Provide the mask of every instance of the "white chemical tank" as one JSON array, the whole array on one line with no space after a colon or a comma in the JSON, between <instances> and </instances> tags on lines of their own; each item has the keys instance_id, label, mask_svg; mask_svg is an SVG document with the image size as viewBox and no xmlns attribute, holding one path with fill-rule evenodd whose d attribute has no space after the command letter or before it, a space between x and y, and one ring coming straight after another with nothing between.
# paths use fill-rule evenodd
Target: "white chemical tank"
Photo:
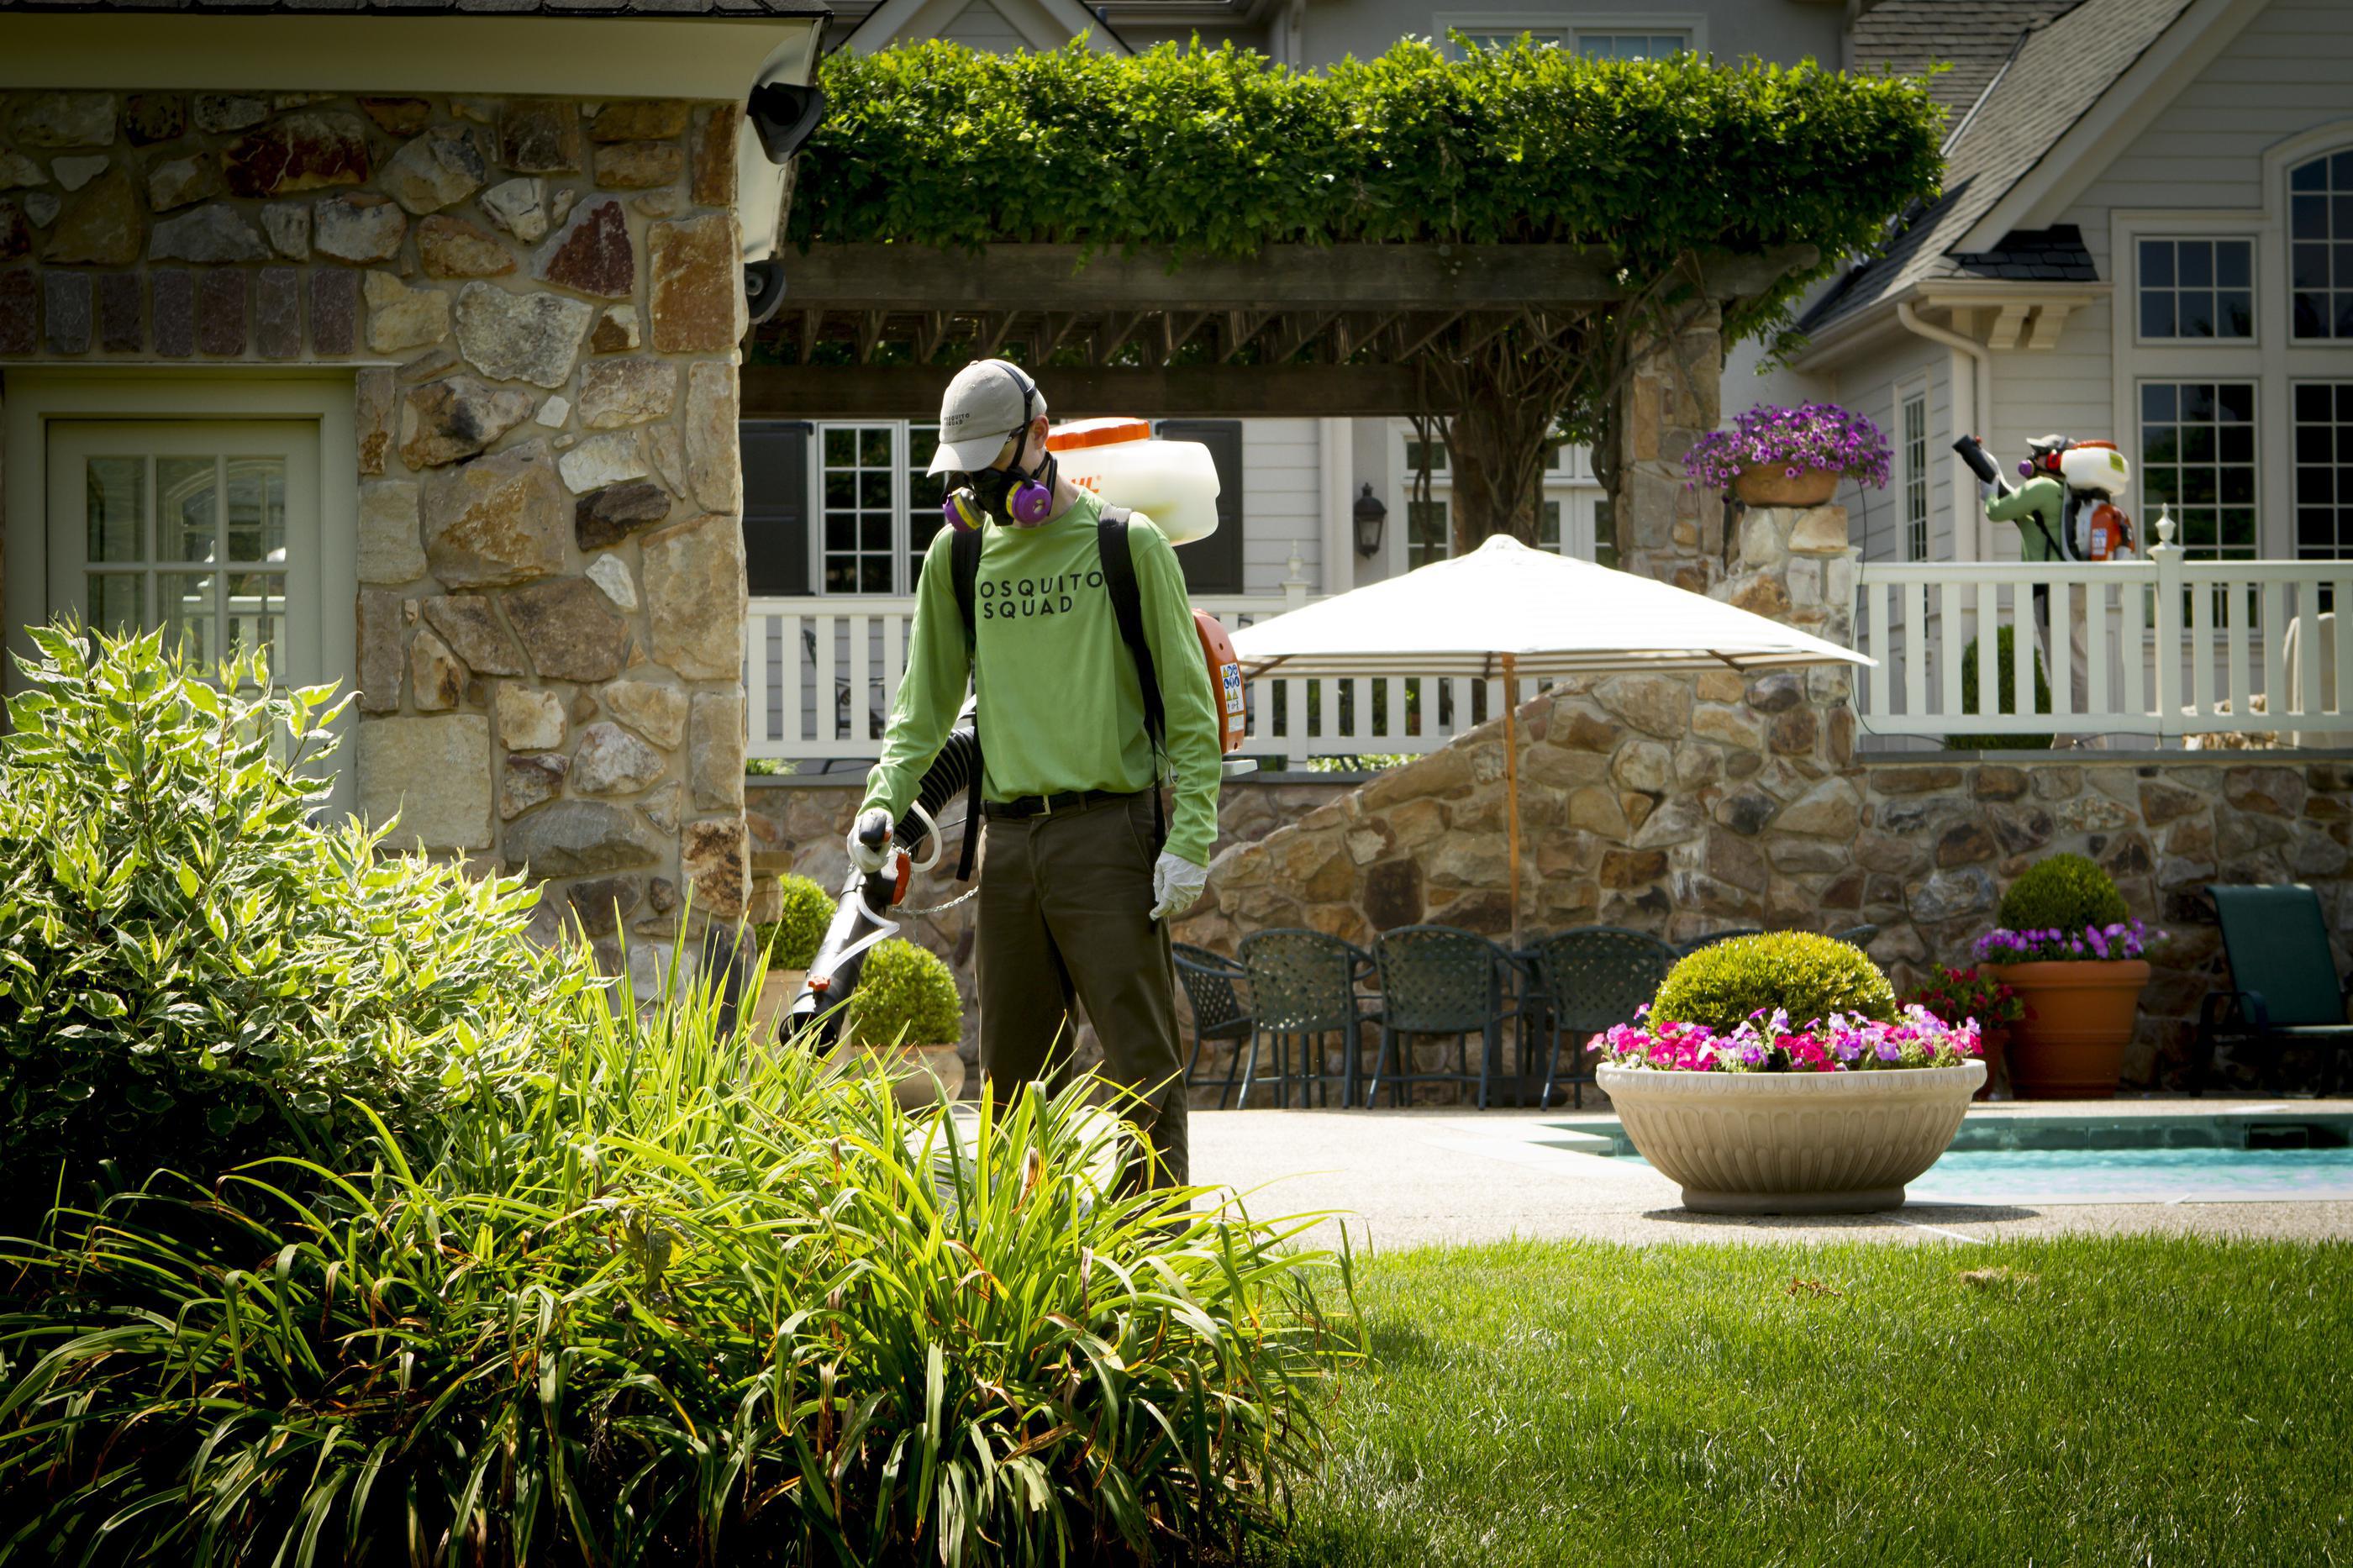
<instances>
[{"instance_id":1,"label":"white chemical tank","mask_svg":"<svg viewBox=\"0 0 2353 1568\"><path fill-rule=\"evenodd\" d=\"M1217 500L1221 488L1208 447L1199 443L1154 438L1147 420L1118 417L1073 421L1050 430L1048 444L1057 459L1060 474L1113 504L1145 514L1175 545L1208 538L1218 527Z\"/></svg>"}]
</instances>

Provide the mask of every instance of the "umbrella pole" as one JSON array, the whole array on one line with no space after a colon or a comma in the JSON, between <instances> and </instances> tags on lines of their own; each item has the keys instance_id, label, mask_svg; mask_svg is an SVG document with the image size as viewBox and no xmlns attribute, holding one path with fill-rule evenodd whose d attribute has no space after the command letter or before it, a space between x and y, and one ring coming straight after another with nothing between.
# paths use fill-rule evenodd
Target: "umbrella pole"
<instances>
[{"instance_id":1,"label":"umbrella pole","mask_svg":"<svg viewBox=\"0 0 2353 1568\"><path fill-rule=\"evenodd\" d=\"M1505 769L1507 790L1507 821L1511 946L1517 951L1520 936L1521 842L1516 760L1516 696L1515 655L1507 651L1501 656L1504 713Z\"/></svg>"}]
</instances>

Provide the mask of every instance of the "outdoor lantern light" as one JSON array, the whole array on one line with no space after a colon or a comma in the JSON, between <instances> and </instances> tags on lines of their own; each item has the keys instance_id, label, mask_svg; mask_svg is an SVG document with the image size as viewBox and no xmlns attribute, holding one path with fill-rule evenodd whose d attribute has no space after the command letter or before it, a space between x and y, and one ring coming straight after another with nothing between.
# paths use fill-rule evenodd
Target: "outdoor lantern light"
<instances>
[{"instance_id":1,"label":"outdoor lantern light","mask_svg":"<svg viewBox=\"0 0 2353 1568\"><path fill-rule=\"evenodd\" d=\"M746 317L752 326L763 324L776 314L785 296L784 266L777 250L787 174L794 153L824 119L827 100L820 87L792 79L813 72L815 63L805 43L779 49L765 61L746 102L744 118L739 132L737 159Z\"/></svg>"},{"instance_id":2,"label":"outdoor lantern light","mask_svg":"<svg viewBox=\"0 0 2353 1568\"><path fill-rule=\"evenodd\" d=\"M1372 485L1366 483L1353 509L1356 548L1360 556L1370 557L1380 552L1388 508L1374 493Z\"/></svg>"}]
</instances>

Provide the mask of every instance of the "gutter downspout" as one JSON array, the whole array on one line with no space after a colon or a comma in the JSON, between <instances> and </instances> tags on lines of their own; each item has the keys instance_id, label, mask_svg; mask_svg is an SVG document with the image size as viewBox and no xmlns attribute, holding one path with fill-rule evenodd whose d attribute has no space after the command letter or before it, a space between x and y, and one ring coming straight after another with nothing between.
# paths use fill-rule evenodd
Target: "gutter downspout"
<instances>
[{"instance_id":1,"label":"gutter downspout","mask_svg":"<svg viewBox=\"0 0 2353 1568\"><path fill-rule=\"evenodd\" d=\"M1953 350L1953 435L1977 434L1982 441L1990 434L1992 416L1992 357L1990 348L1959 333L1921 321L1910 301L1899 301L1894 308L1898 321L1908 331ZM1957 558L1966 560L1991 559L1989 529L1978 500L1977 479L1956 456L1954 462L1954 537ZM1973 522L1968 532L1968 552L1964 554L1960 511L1963 497L1968 497ZM1959 384L1964 354L1968 357L1972 373L1968 378L1972 395L1965 402ZM1974 432L1962 429L1964 405L1969 409L1978 427Z\"/></svg>"}]
</instances>

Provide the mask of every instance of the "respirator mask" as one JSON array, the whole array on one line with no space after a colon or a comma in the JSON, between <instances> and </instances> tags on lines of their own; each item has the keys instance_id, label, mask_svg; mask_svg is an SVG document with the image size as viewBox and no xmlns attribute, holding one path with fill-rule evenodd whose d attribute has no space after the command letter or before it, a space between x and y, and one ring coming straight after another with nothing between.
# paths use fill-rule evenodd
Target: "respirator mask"
<instances>
[{"instance_id":1,"label":"respirator mask","mask_svg":"<svg viewBox=\"0 0 2353 1568\"><path fill-rule=\"evenodd\" d=\"M1034 425L1034 391L1029 384L1022 382L1022 420L1017 434L1017 447L1012 460L1006 468L963 475L942 505L944 518L949 526L963 531L977 531L985 518L993 518L1005 526L1031 526L1045 521L1050 510L1058 475L1058 460L1049 449L1035 466L1025 468L1021 462Z\"/></svg>"}]
</instances>

